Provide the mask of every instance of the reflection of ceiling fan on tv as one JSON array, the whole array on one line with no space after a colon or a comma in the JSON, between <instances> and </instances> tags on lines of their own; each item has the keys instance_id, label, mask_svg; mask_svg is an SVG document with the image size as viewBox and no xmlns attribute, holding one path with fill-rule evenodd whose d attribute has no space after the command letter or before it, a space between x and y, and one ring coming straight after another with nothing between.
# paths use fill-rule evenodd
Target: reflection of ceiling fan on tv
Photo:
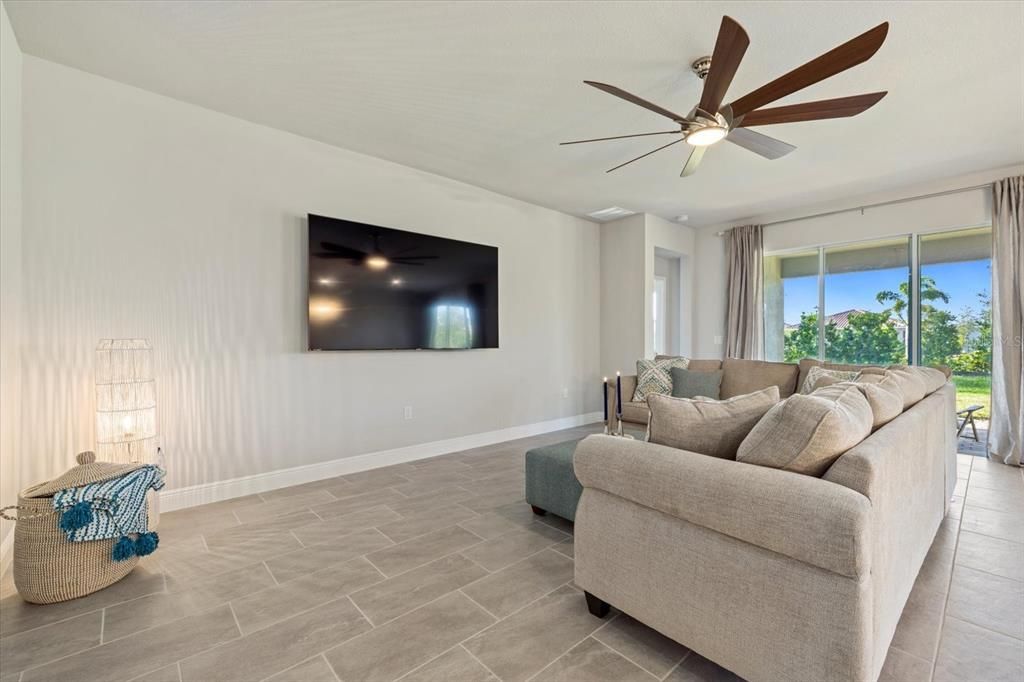
<instances>
[{"instance_id":1,"label":"reflection of ceiling fan on tv","mask_svg":"<svg viewBox=\"0 0 1024 682\"><path fill-rule=\"evenodd\" d=\"M345 260L364 265L375 270L383 270L390 264L417 266L424 265L421 261L438 259L437 255L403 255L415 250L415 247L401 250L387 255L381 248L379 242L379 234L373 233L373 251L365 251L325 241L320 242L321 251L315 254L318 258Z\"/></svg>"},{"instance_id":2,"label":"reflection of ceiling fan on tv","mask_svg":"<svg viewBox=\"0 0 1024 682\"><path fill-rule=\"evenodd\" d=\"M762 107L868 60L877 52L887 35L888 23L883 23L742 97L724 105L724 98L749 44L749 39L743 27L726 15L722 20L713 55L696 61L691 68L705 81L700 101L685 117L612 85L591 81L583 81L589 85L670 119L680 127L674 130L566 142L562 145L658 135L681 135L678 139L615 167L610 172L685 140L691 148L680 177L686 177L696 171L708 146L724 139L768 159L776 159L794 150L794 146L749 129L756 126L854 116L868 109L888 94L881 92L767 108Z\"/></svg>"}]
</instances>

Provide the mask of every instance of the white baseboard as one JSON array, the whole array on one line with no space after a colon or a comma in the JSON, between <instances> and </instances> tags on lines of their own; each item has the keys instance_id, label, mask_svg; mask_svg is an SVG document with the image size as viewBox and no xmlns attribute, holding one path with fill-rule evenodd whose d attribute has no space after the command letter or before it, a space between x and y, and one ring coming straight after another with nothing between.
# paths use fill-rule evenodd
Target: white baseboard
<instances>
[{"instance_id":1,"label":"white baseboard","mask_svg":"<svg viewBox=\"0 0 1024 682\"><path fill-rule=\"evenodd\" d=\"M160 492L160 511L166 512L296 485L386 466L402 463L574 427L601 421L602 413L595 412L524 425L388 450L381 451L226 480Z\"/></svg>"}]
</instances>

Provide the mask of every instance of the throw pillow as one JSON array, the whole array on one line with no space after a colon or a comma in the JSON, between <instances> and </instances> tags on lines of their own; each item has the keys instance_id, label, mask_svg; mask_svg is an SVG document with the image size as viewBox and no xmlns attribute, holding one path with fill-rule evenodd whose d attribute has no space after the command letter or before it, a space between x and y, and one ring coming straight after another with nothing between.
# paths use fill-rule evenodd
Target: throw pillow
<instances>
[{"instance_id":1,"label":"throw pillow","mask_svg":"<svg viewBox=\"0 0 1024 682\"><path fill-rule=\"evenodd\" d=\"M800 394L810 394L817 388L833 384L844 381L854 381L859 374L859 370L848 371L842 370L829 369L819 366L811 366L808 371L804 382L800 390Z\"/></svg>"},{"instance_id":2,"label":"throw pillow","mask_svg":"<svg viewBox=\"0 0 1024 682\"><path fill-rule=\"evenodd\" d=\"M820 477L845 452L859 443L870 434L873 417L871 409L865 397L855 385L848 383L825 387L810 395L796 394L774 406L753 428L738 448L736 459L742 462Z\"/></svg>"},{"instance_id":3,"label":"throw pillow","mask_svg":"<svg viewBox=\"0 0 1024 682\"><path fill-rule=\"evenodd\" d=\"M872 430L877 429L896 418L903 412L904 398L901 388L894 378L875 374L863 374L854 380L854 384L862 393L867 400L871 408L873 417Z\"/></svg>"},{"instance_id":4,"label":"throw pillow","mask_svg":"<svg viewBox=\"0 0 1024 682\"><path fill-rule=\"evenodd\" d=\"M648 395L655 394L670 395L672 391L672 381L670 369L676 367L686 368L689 362L687 358L679 357L660 360L638 360L637 365L637 383L632 400L636 402L644 402Z\"/></svg>"},{"instance_id":5,"label":"throw pillow","mask_svg":"<svg viewBox=\"0 0 1024 682\"><path fill-rule=\"evenodd\" d=\"M702 396L718 400L720 395L720 387L723 370L709 371L694 371L684 368L674 367L669 370L672 381L672 396L678 398L693 398Z\"/></svg>"},{"instance_id":6,"label":"throw pillow","mask_svg":"<svg viewBox=\"0 0 1024 682\"><path fill-rule=\"evenodd\" d=\"M776 385L754 393L739 396L723 401L677 398L656 394L651 395L648 400L650 411L647 441L720 458L735 459L737 449L750 430L779 400L779 391Z\"/></svg>"}]
</instances>

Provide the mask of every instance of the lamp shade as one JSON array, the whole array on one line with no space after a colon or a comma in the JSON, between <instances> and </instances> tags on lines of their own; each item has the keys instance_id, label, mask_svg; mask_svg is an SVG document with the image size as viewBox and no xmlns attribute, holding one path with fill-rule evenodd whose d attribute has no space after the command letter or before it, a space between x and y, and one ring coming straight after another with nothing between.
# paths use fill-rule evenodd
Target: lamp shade
<instances>
[{"instance_id":1,"label":"lamp shade","mask_svg":"<svg viewBox=\"0 0 1024 682\"><path fill-rule=\"evenodd\" d=\"M96 449L99 458L106 461L152 463L156 453L156 401L151 346L146 339L103 339L96 350Z\"/></svg>"}]
</instances>

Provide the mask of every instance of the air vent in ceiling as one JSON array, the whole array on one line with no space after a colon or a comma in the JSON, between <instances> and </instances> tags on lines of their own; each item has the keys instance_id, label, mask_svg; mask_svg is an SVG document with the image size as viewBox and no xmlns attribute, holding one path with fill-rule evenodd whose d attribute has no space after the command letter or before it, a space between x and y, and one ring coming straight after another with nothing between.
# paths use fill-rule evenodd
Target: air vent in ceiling
<instances>
[{"instance_id":1,"label":"air vent in ceiling","mask_svg":"<svg viewBox=\"0 0 1024 682\"><path fill-rule=\"evenodd\" d=\"M608 208L592 212L586 215L590 218L599 222L606 222L629 216L636 214L637 212L614 206Z\"/></svg>"}]
</instances>

